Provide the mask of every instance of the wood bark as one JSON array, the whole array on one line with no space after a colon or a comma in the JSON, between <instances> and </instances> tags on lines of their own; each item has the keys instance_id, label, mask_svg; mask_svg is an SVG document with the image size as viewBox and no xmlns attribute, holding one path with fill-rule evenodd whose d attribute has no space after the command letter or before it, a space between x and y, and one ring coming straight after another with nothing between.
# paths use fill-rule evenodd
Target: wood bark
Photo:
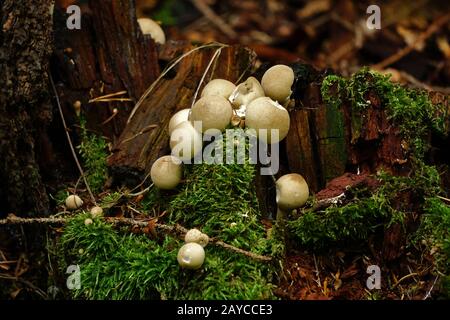
<instances>
[{"instance_id":1,"label":"wood bark","mask_svg":"<svg viewBox=\"0 0 450 320\"><path fill-rule=\"evenodd\" d=\"M52 107L48 90L48 63L51 52L51 40L52 20L50 14L51 0L28 0L22 1L4 0L0 6L0 74L0 215L14 210L28 214L37 213L44 215L49 212L49 201L41 176L41 171L39 167L40 155L44 154L40 148L45 140L46 128L52 118Z\"/></svg>"},{"instance_id":2,"label":"wood bark","mask_svg":"<svg viewBox=\"0 0 450 320\"><path fill-rule=\"evenodd\" d=\"M144 91L159 76L159 68L156 44L150 36L142 34L137 22L134 2L128 0L106 1L90 0L81 5L81 29L69 30L66 26L67 15L65 2L57 3L55 10L55 58L52 65L53 74L58 84L58 92L62 102L64 113L70 125L78 122L73 105L79 100L88 124L88 128L111 139L113 143L123 130L131 110ZM99 102L88 102L96 98L109 94L113 94L122 91L127 93ZM117 101L122 98L130 101ZM116 115L113 110L118 110Z\"/></svg>"},{"instance_id":3,"label":"wood bark","mask_svg":"<svg viewBox=\"0 0 450 320\"><path fill-rule=\"evenodd\" d=\"M154 161L159 157L170 153L169 144L168 124L172 115L182 109L191 108L198 85L213 57L219 47L209 47L197 50L186 56L177 66L173 73L169 73L160 81L138 109L124 130L114 148L113 153L108 159L108 163L115 182L132 186L139 184L150 169ZM202 86L214 78L222 78L234 82L243 77L253 64L255 57L252 51L238 46L230 46L222 49L216 60L212 64L205 77L205 81ZM161 49L160 57L166 60L177 57L195 48L191 45L179 43L171 43Z\"/></svg>"}]
</instances>

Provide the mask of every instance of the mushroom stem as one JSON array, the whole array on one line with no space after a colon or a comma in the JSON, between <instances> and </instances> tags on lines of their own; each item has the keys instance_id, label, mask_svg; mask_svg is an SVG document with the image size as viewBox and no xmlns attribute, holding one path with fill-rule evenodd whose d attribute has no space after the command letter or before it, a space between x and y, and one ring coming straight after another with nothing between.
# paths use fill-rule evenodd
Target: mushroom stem
<instances>
[{"instance_id":1,"label":"mushroom stem","mask_svg":"<svg viewBox=\"0 0 450 320\"><path fill-rule=\"evenodd\" d=\"M276 234L277 232L279 238L283 244L286 244L287 237L286 224L286 220L288 216L290 212L291 214L292 210L283 210L278 207L277 206L276 225ZM283 251L283 256L285 253L285 248Z\"/></svg>"}]
</instances>

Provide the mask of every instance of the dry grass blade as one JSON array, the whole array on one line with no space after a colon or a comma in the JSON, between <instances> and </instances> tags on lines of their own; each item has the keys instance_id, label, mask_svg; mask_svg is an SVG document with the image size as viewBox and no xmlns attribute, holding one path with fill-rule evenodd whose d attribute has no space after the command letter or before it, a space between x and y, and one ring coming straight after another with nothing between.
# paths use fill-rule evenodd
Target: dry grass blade
<instances>
[{"instance_id":1,"label":"dry grass blade","mask_svg":"<svg viewBox=\"0 0 450 320\"><path fill-rule=\"evenodd\" d=\"M128 123L130 122L136 112L139 108L143 102L153 90L162 78L171 70L176 66L185 58L191 54L199 50L207 48L218 47L224 48L229 46L227 45L218 43L214 43L200 46L190 50L182 55L178 58L166 69L162 72L159 76L142 95L131 112L127 122Z\"/></svg>"}]
</instances>

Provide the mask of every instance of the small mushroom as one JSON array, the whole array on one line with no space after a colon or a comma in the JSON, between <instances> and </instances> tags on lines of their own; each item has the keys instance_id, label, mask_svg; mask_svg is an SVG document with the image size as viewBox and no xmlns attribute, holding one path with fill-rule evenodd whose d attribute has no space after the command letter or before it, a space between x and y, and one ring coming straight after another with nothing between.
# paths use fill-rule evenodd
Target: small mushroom
<instances>
[{"instance_id":1,"label":"small mushroom","mask_svg":"<svg viewBox=\"0 0 450 320\"><path fill-rule=\"evenodd\" d=\"M180 248L178 252L177 259L179 264L182 268L191 269L199 269L203 265L205 258L205 252L202 246L198 243L190 242L192 243L187 243Z\"/></svg>"},{"instance_id":2,"label":"small mushroom","mask_svg":"<svg viewBox=\"0 0 450 320\"><path fill-rule=\"evenodd\" d=\"M202 133L210 129L217 129L223 132L230 122L233 112L230 102L223 97L219 96L205 96L197 101L192 108L190 119L191 122L197 121L201 121L202 125Z\"/></svg>"},{"instance_id":3,"label":"small mushroom","mask_svg":"<svg viewBox=\"0 0 450 320\"><path fill-rule=\"evenodd\" d=\"M309 188L304 178L300 174L292 173L281 176L276 182L276 200L279 212L280 212L281 210L282 214L290 213L294 209L298 208L302 206L307 202L309 195Z\"/></svg>"},{"instance_id":4,"label":"small mushroom","mask_svg":"<svg viewBox=\"0 0 450 320\"><path fill-rule=\"evenodd\" d=\"M293 69L285 65L275 65L266 71L262 77L261 84L263 88L266 95L267 96L283 104L290 96L292 92L291 88L294 82L294 74Z\"/></svg>"},{"instance_id":5,"label":"small mushroom","mask_svg":"<svg viewBox=\"0 0 450 320\"><path fill-rule=\"evenodd\" d=\"M150 172L151 178L155 186L161 189L166 190L170 190L176 188L181 181L182 177L182 165L180 160L175 157L171 156L163 156L155 161L152 166Z\"/></svg>"},{"instance_id":6,"label":"small mushroom","mask_svg":"<svg viewBox=\"0 0 450 320\"><path fill-rule=\"evenodd\" d=\"M84 220L84 224L87 226L93 224L93 220L90 218L88 218Z\"/></svg>"},{"instance_id":7,"label":"small mushroom","mask_svg":"<svg viewBox=\"0 0 450 320\"><path fill-rule=\"evenodd\" d=\"M227 80L221 79L215 79L211 81L203 88L201 95L201 97L210 96L216 95L224 97L226 100L230 96L236 87L233 83Z\"/></svg>"},{"instance_id":8,"label":"small mushroom","mask_svg":"<svg viewBox=\"0 0 450 320\"><path fill-rule=\"evenodd\" d=\"M250 103L247 108L245 122L247 126L252 129L255 129L259 139L269 144L277 143L282 140L287 136L290 126L290 118L287 110L277 102L267 97L260 97ZM278 130L278 139L273 140L271 130ZM259 131L262 129L266 129L266 135Z\"/></svg>"},{"instance_id":9,"label":"small mushroom","mask_svg":"<svg viewBox=\"0 0 450 320\"><path fill-rule=\"evenodd\" d=\"M208 244L209 240L209 236L203 233L197 229L193 228L195 229L191 229L186 233L185 237L185 241L186 243L190 243L192 242L200 244L203 248L204 247Z\"/></svg>"},{"instance_id":10,"label":"small mushroom","mask_svg":"<svg viewBox=\"0 0 450 320\"><path fill-rule=\"evenodd\" d=\"M98 206L95 206L91 208L90 212L92 217L95 218L99 217L103 215L103 210L102 208Z\"/></svg>"},{"instance_id":11,"label":"small mushroom","mask_svg":"<svg viewBox=\"0 0 450 320\"><path fill-rule=\"evenodd\" d=\"M202 151L203 144L203 140L202 136L194 127L190 121L184 121L176 126L173 131L170 137L170 147L172 151L172 155L177 157L184 162L186 162L190 160Z\"/></svg>"},{"instance_id":12,"label":"small mushroom","mask_svg":"<svg viewBox=\"0 0 450 320\"><path fill-rule=\"evenodd\" d=\"M309 196L309 189L305 179L301 175L293 173L294 174L287 174L279 178L276 182L276 194L277 210L276 225L281 237L285 240L286 238L286 219L289 214L293 210L302 206L306 203Z\"/></svg>"},{"instance_id":13,"label":"small mushroom","mask_svg":"<svg viewBox=\"0 0 450 320\"><path fill-rule=\"evenodd\" d=\"M232 93L229 98L229 100L235 109L243 109L244 112L246 107L254 100L265 95L263 88L257 79L253 77L249 77L246 81L238 85Z\"/></svg>"},{"instance_id":14,"label":"small mushroom","mask_svg":"<svg viewBox=\"0 0 450 320\"><path fill-rule=\"evenodd\" d=\"M74 210L78 209L82 207L83 203L82 199L78 196L76 195L69 195L66 199L65 204L67 209L70 210Z\"/></svg>"},{"instance_id":15,"label":"small mushroom","mask_svg":"<svg viewBox=\"0 0 450 320\"><path fill-rule=\"evenodd\" d=\"M156 43L165 44L166 40L164 32L158 23L157 23L151 19L147 18L140 18L137 20L143 34L146 35L150 35L151 37Z\"/></svg>"},{"instance_id":16,"label":"small mushroom","mask_svg":"<svg viewBox=\"0 0 450 320\"><path fill-rule=\"evenodd\" d=\"M172 116L169 122L169 126L168 131L169 129L169 135L171 135L176 126L181 123L185 121L188 121L191 109L183 109L179 111Z\"/></svg>"}]
</instances>

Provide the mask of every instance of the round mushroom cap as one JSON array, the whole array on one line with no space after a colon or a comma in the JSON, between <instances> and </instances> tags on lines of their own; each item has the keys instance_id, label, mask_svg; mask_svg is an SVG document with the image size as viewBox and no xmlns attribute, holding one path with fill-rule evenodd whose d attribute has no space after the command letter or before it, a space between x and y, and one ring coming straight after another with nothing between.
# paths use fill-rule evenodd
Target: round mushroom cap
<instances>
[{"instance_id":1,"label":"round mushroom cap","mask_svg":"<svg viewBox=\"0 0 450 320\"><path fill-rule=\"evenodd\" d=\"M229 99L235 109L238 109L249 104L254 100L265 95L263 88L257 79L253 77L249 77L246 81L238 85L230 96Z\"/></svg>"},{"instance_id":2,"label":"round mushroom cap","mask_svg":"<svg viewBox=\"0 0 450 320\"><path fill-rule=\"evenodd\" d=\"M306 180L299 174L293 173L291 174L287 174L279 178L276 182L276 199L278 207L282 210L292 210L298 208L302 206L307 202L309 195L309 190Z\"/></svg>"},{"instance_id":3,"label":"round mushroom cap","mask_svg":"<svg viewBox=\"0 0 450 320\"><path fill-rule=\"evenodd\" d=\"M163 156L155 161L152 166L150 172L151 178L155 186L159 188L159 189L168 190L174 189L181 181L182 177L182 165L180 160L175 157L171 156Z\"/></svg>"},{"instance_id":4,"label":"round mushroom cap","mask_svg":"<svg viewBox=\"0 0 450 320\"><path fill-rule=\"evenodd\" d=\"M246 118L245 122L248 128L255 129L259 139L269 144L277 143L282 140L287 136L290 126L290 117L287 110L277 102L267 97L261 97L251 102L246 109ZM272 133L271 130L277 130L278 136L272 137ZM264 132L260 132L261 129L266 129L266 135Z\"/></svg>"},{"instance_id":5,"label":"round mushroom cap","mask_svg":"<svg viewBox=\"0 0 450 320\"><path fill-rule=\"evenodd\" d=\"M139 18L137 20L143 34L146 35L150 35L151 37L156 43L165 44L166 40L164 32L158 23L157 23L151 19L147 18Z\"/></svg>"},{"instance_id":6,"label":"round mushroom cap","mask_svg":"<svg viewBox=\"0 0 450 320\"><path fill-rule=\"evenodd\" d=\"M91 208L90 212L92 217L94 218L99 217L103 215L103 210L102 208L98 206L95 206Z\"/></svg>"},{"instance_id":7,"label":"round mushroom cap","mask_svg":"<svg viewBox=\"0 0 450 320\"><path fill-rule=\"evenodd\" d=\"M201 97L210 96L216 95L224 97L226 99L228 99L236 87L233 83L227 80L223 79L215 79L211 81L203 88L201 95Z\"/></svg>"},{"instance_id":8,"label":"round mushroom cap","mask_svg":"<svg viewBox=\"0 0 450 320\"><path fill-rule=\"evenodd\" d=\"M66 208L70 210L74 210L78 209L82 207L83 203L82 199L79 196L75 195L70 195L66 198L65 202Z\"/></svg>"},{"instance_id":9,"label":"round mushroom cap","mask_svg":"<svg viewBox=\"0 0 450 320\"><path fill-rule=\"evenodd\" d=\"M184 121L176 126L173 131L170 137L170 147L172 151L172 155L178 158L184 162L187 162L197 155L198 153L202 151L203 143L202 135L194 128L190 121Z\"/></svg>"},{"instance_id":10,"label":"round mushroom cap","mask_svg":"<svg viewBox=\"0 0 450 320\"><path fill-rule=\"evenodd\" d=\"M187 243L181 247L178 253L177 258L179 265L184 268L189 269L199 269L203 265L205 258L205 252L202 246L197 243L191 242L192 243Z\"/></svg>"},{"instance_id":11,"label":"round mushroom cap","mask_svg":"<svg viewBox=\"0 0 450 320\"><path fill-rule=\"evenodd\" d=\"M176 126L181 123L185 121L188 121L191 109L182 109L174 114L171 118L169 122L169 126L168 131L169 129L169 135L171 135Z\"/></svg>"},{"instance_id":12,"label":"round mushroom cap","mask_svg":"<svg viewBox=\"0 0 450 320\"><path fill-rule=\"evenodd\" d=\"M266 71L262 77L261 84L263 88L266 95L274 100L284 103L291 95L291 88L294 82L295 77L292 68L285 65L275 65Z\"/></svg>"},{"instance_id":13,"label":"round mushroom cap","mask_svg":"<svg viewBox=\"0 0 450 320\"><path fill-rule=\"evenodd\" d=\"M199 244L203 247L204 247L208 244L209 240L209 237L205 234L200 231L200 230L193 228L195 229L191 229L186 233L185 238L185 242L188 243L194 242Z\"/></svg>"},{"instance_id":14,"label":"round mushroom cap","mask_svg":"<svg viewBox=\"0 0 450 320\"><path fill-rule=\"evenodd\" d=\"M197 101L192 108L190 118L190 122L201 121L202 125L202 133L210 129L217 129L223 132L230 122L233 113L232 108L228 100L220 96L205 96Z\"/></svg>"}]
</instances>

